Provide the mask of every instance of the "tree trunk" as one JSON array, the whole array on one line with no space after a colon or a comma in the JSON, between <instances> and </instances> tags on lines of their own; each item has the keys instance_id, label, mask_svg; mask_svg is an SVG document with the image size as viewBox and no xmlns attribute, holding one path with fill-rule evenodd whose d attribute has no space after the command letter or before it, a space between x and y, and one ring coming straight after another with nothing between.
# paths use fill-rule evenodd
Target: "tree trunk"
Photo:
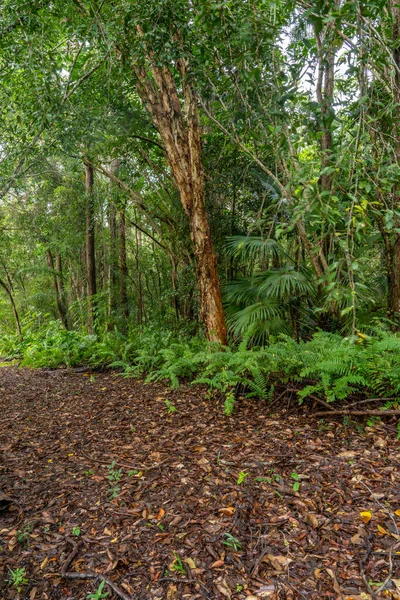
<instances>
[{"instance_id":1,"label":"tree trunk","mask_svg":"<svg viewBox=\"0 0 400 600\"><path fill-rule=\"evenodd\" d=\"M136 227L136 267L138 287L138 301L137 305L138 311L138 323L140 327L143 323L143 296L142 277L139 252L141 244L141 238L139 230Z\"/></svg>"},{"instance_id":2,"label":"tree trunk","mask_svg":"<svg viewBox=\"0 0 400 600\"><path fill-rule=\"evenodd\" d=\"M393 46L393 59L395 64L394 83L394 89L393 93L397 111L399 110L400 102L400 6L397 0L390 0L390 4L393 22L392 36ZM395 317L397 317L397 330L400 331L400 236L396 235L394 243L394 259L395 281L394 301L395 307ZM395 155L397 165L400 165L400 120L397 114L393 119L393 136L395 139ZM394 191L395 198L393 204L396 208L400 206L400 185L398 182ZM400 222L396 222L396 227L400 227Z\"/></svg>"},{"instance_id":3,"label":"tree trunk","mask_svg":"<svg viewBox=\"0 0 400 600\"><path fill-rule=\"evenodd\" d=\"M319 71L316 89L316 93L321 113L320 121L321 131L321 139L320 143L322 159L321 162L322 169L326 168L331 164L333 144L332 130L333 110L332 104L334 85L334 78L335 56L334 52L330 47L323 49L319 34L316 36L319 53ZM321 192L328 192L332 187L331 173L323 173L320 178Z\"/></svg>"},{"instance_id":4,"label":"tree trunk","mask_svg":"<svg viewBox=\"0 0 400 600\"><path fill-rule=\"evenodd\" d=\"M87 282L88 306L88 330L92 332L95 325L96 316L95 297L97 289L96 288L95 244L95 234L94 213L93 190L94 177L93 168L90 164L85 163L86 181L86 260Z\"/></svg>"},{"instance_id":5,"label":"tree trunk","mask_svg":"<svg viewBox=\"0 0 400 600\"><path fill-rule=\"evenodd\" d=\"M62 285L59 280L61 279L61 260L60 256L57 252L58 261L57 259L57 266L60 268L56 268L51 250L47 248L46 253L47 261L48 265L52 272L52 285L55 295L57 309L59 317L65 329L68 329L68 323L66 309L63 301L62 294Z\"/></svg>"},{"instance_id":6,"label":"tree trunk","mask_svg":"<svg viewBox=\"0 0 400 600\"><path fill-rule=\"evenodd\" d=\"M387 281L387 318L394 322L396 317L398 302L398 294L396 288L396 283L395 254L393 246L391 243L390 234L389 232L383 232L384 244L384 258Z\"/></svg>"},{"instance_id":7,"label":"tree trunk","mask_svg":"<svg viewBox=\"0 0 400 600\"><path fill-rule=\"evenodd\" d=\"M172 72L166 67L159 67L151 60L152 80L144 69L138 75L138 92L145 102L163 141L167 158L180 194L180 200L189 221L191 236L196 262L197 279L200 298L200 318L204 326L208 339L226 344L227 340L220 285L217 269L217 262L212 242L205 204L204 176L201 159L201 136L197 104L194 92L186 76L184 62L178 61L184 100L180 100Z\"/></svg>"},{"instance_id":8,"label":"tree trunk","mask_svg":"<svg viewBox=\"0 0 400 600\"><path fill-rule=\"evenodd\" d=\"M171 264L171 276L173 295L173 306L175 311L176 321L179 322L179 309L178 284L178 278L177 263L175 258L171 253L169 257Z\"/></svg>"},{"instance_id":9,"label":"tree trunk","mask_svg":"<svg viewBox=\"0 0 400 600\"><path fill-rule=\"evenodd\" d=\"M119 234L120 266L119 264L120 272L120 298L122 314L127 321L129 317L129 309L127 289L128 268L127 265L126 242L126 224L125 211L124 209L119 212Z\"/></svg>"},{"instance_id":10,"label":"tree trunk","mask_svg":"<svg viewBox=\"0 0 400 600\"><path fill-rule=\"evenodd\" d=\"M62 261L60 253L59 253L56 249L55 254L56 263L55 261L56 268L56 272L60 275L58 275L56 280L57 282L58 292L61 298L64 300L65 291L64 286L64 284L62 276Z\"/></svg>"},{"instance_id":11,"label":"tree trunk","mask_svg":"<svg viewBox=\"0 0 400 600\"><path fill-rule=\"evenodd\" d=\"M109 287L109 318L108 329L112 328L113 318L118 307L117 288L119 276L118 275L119 268L118 261L118 242L117 219L117 209L113 197L112 190L117 188L112 180L110 183L110 197L108 203L108 223L110 240L109 255L109 271L108 275ZM117 175L119 167L119 160L117 158L111 162L110 171L113 175Z\"/></svg>"},{"instance_id":12,"label":"tree trunk","mask_svg":"<svg viewBox=\"0 0 400 600\"><path fill-rule=\"evenodd\" d=\"M14 299L12 293L12 292L8 285L1 279L0 280L0 287L2 287L8 296L10 301L11 306L15 321L17 332L20 339L22 339L22 333L19 316Z\"/></svg>"}]
</instances>

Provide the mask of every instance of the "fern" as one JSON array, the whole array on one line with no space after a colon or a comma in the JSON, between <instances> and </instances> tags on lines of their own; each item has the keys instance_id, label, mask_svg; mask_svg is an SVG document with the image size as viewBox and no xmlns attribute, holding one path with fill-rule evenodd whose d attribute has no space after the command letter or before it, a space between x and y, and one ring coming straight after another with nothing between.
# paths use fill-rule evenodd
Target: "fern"
<instances>
[{"instance_id":1,"label":"fern","mask_svg":"<svg viewBox=\"0 0 400 600\"><path fill-rule=\"evenodd\" d=\"M89 335L84 331L64 331L58 322L53 322L46 329L36 330L26 326L23 342L15 336L0 336L0 355L21 360L21 364L32 367L50 367L84 365L120 368L123 376L146 377L148 381L166 381L172 387L178 387L183 379L205 385L210 392L215 391L223 397L225 414L232 414L239 391L248 398L271 399L274 392L274 382L307 382L298 395L300 404L307 396L315 395L331 403L355 393L378 397L390 397L395 404L400 398L400 335L375 327L366 335L343 339L339 334L317 332L310 341L297 343L289 336L282 334L276 339L270 337L269 344L263 347L251 347L255 325L244 332L239 347L223 348L199 338L191 338L168 331L148 329L132 332L127 337L118 332L108 333L101 336Z\"/></svg>"}]
</instances>

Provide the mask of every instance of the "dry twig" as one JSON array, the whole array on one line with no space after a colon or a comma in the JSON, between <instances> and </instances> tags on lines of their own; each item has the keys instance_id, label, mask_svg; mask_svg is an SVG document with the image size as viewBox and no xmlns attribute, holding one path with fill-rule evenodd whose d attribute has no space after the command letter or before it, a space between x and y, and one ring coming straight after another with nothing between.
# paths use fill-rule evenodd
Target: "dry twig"
<instances>
[{"instance_id":1,"label":"dry twig","mask_svg":"<svg viewBox=\"0 0 400 600\"><path fill-rule=\"evenodd\" d=\"M87 572L72 572L68 571L69 566L78 553L82 542L78 542L74 547L70 554L69 554L62 567L61 572L62 577L66 579L88 579L104 581L106 585L110 587L114 592L118 596L124 600L133 600L133 598L124 593L112 580L102 574L89 571Z\"/></svg>"}]
</instances>

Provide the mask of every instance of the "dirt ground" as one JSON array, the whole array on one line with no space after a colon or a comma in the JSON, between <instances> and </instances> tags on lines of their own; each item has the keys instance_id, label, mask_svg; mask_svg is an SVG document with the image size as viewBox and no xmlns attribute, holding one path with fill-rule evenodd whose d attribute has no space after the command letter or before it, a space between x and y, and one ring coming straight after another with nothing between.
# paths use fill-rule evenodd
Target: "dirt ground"
<instances>
[{"instance_id":1,"label":"dirt ground","mask_svg":"<svg viewBox=\"0 0 400 600\"><path fill-rule=\"evenodd\" d=\"M0 368L0 600L84 600L98 589L101 579L96 574L105 576L114 588L103 586L108 599L151 600L247 598L294 599L337 599L400 598L400 496L399 445L395 419L370 424L313 418L311 409L283 399L272 408L262 401L240 399L233 415L225 418L220 402L206 398L203 389L186 385L175 391L158 384L148 384L109 373L73 373ZM22 573L23 584L16 582L16 573Z\"/></svg>"}]
</instances>

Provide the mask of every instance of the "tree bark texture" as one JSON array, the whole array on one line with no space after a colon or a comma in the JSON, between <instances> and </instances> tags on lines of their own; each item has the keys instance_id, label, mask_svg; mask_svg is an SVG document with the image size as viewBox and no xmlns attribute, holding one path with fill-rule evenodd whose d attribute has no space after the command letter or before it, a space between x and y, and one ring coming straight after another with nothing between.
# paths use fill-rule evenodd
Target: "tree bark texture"
<instances>
[{"instance_id":1,"label":"tree bark texture","mask_svg":"<svg viewBox=\"0 0 400 600\"><path fill-rule=\"evenodd\" d=\"M52 272L52 286L54 291L58 315L65 329L68 329L68 325L67 312L64 302L63 295L63 289L62 284L60 281L62 275L61 270L61 258L58 252L57 255L56 263L55 265L53 255L50 249L46 249L46 256L48 265Z\"/></svg>"},{"instance_id":2,"label":"tree bark texture","mask_svg":"<svg viewBox=\"0 0 400 600\"><path fill-rule=\"evenodd\" d=\"M0 287L2 287L8 296L11 306L15 321L17 332L21 340L22 338L22 333L19 316L12 292L8 285L1 279L0 280Z\"/></svg>"},{"instance_id":3,"label":"tree bark texture","mask_svg":"<svg viewBox=\"0 0 400 600\"><path fill-rule=\"evenodd\" d=\"M169 68L157 66L151 61L152 78L150 79L144 70L138 73L138 92L145 102L162 139L170 167L180 194L180 200L189 221L191 236L196 262L197 279L200 298L200 318L204 326L208 339L226 344L226 331L216 257L212 242L209 224L205 206L205 190L201 156L201 137L198 110L194 90L188 81L183 61L179 61L179 66L184 101L180 99L174 78Z\"/></svg>"},{"instance_id":4,"label":"tree bark texture","mask_svg":"<svg viewBox=\"0 0 400 600\"><path fill-rule=\"evenodd\" d=\"M87 163L85 164L86 182L86 260L87 282L88 306L88 327L89 331L93 331L95 320L95 301L94 297L97 291L96 284L96 272L95 249L95 234L94 211L93 186L94 186L94 174L93 167Z\"/></svg>"}]
</instances>

